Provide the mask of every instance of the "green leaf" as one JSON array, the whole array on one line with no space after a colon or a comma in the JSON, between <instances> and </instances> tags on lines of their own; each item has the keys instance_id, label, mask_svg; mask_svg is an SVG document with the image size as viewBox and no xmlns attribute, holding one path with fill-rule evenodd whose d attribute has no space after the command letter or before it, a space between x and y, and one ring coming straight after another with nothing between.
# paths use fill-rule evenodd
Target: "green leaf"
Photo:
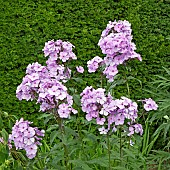
<instances>
[{"instance_id":1,"label":"green leaf","mask_svg":"<svg viewBox=\"0 0 170 170\"><path fill-rule=\"evenodd\" d=\"M58 124L53 124L55 125L49 125L46 131L47 132L51 132L53 130L58 129Z\"/></svg>"},{"instance_id":2,"label":"green leaf","mask_svg":"<svg viewBox=\"0 0 170 170\"><path fill-rule=\"evenodd\" d=\"M48 117L49 117L53 114L49 114L45 113L41 115L37 118L38 120L41 119Z\"/></svg>"},{"instance_id":3,"label":"green leaf","mask_svg":"<svg viewBox=\"0 0 170 170\"><path fill-rule=\"evenodd\" d=\"M1 115L0 116L0 130L3 126L3 123Z\"/></svg>"},{"instance_id":4,"label":"green leaf","mask_svg":"<svg viewBox=\"0 0 170 170\"><path fill-rule=\"evenodd\" d=\"M121 166L115 166L117 167L113 167L112 169L119 170L126 170L128 169Z\"/></svg>"},{"instance_id":5,"label":"green leaf","mask_svg":"<svg viewBox=\"0 0 170 170\"><path fill-rule=\"evenodd\" d=\"M37 118L39 120L45 118L44 123L45 124L47 124L50 119L53 119L53 114L43 114Z\"/></svg>"},{"instance_id":6,"label":"green leaf","mask_svg":"<svg viewBox=\"0 0 170 170\"><path fill-rule=\"evenodd\" d=\"M74 94L73 97L73 99L77 106L81 106L80 95Z\"/></svg>"},{"instance_id":7,"label":"green leaf","mask_svg":"<svg viewBox=\"0 0 170 170\"><path fill-rule=\"evenodd\" d=\"M44 124L46 124L50 121L49 120L54 118L55 117L51 114L48 118L47 116L45 120L44 119Z\"/></svg>"},{"instance_id":8,"label":"green leaf","mask_svg":"<svg viewBox=\"0 0 170 170\"><path fill-rule=\"evenodd\" d=\"M142 89L142 81L137 78L133 77L134 76L130 76L126 78L129 80L133 79L138 81Z\"/></svg>"},{"instance_id":9,"label":"green leaf","mask_svg":"<svg viewBox=\"0 0 170 170\"><path fill-rule=\"evenodd\" d=\"M79 135L74 131L74 130L69 127L65 126L65 131L69 136L70 134L76 137Z\"/></svg>"},{"instance_id":10,"label":"green leaf","mask_svg":"<svg viewBox=\"0 0 170 170\"><path fill-rule=\"evenodd\" d=\"M57 131L53 131L50 135L50 143L51 145L56 137L57 137L58 133Z\"/></svg>"},{"instance_id":11,"label":"green leaf","mask_svg":"<svg viewBox=\"0 0 170 170\"><path fill-rule=\"evenodd\" d=\"M58 162L64 159L64 155L60 153L58 153L57 156L54 157L52 161L52 165L55 166L59 163Z\"/></svg>"},{"instance_id":12,"label":"green leaf","mask_svg":"<svg viewBox=\"0 0 170 170\"><path fill-rule=\"evenodd\" d=\"M80 167L85 170L92 170L92 168L90 168L86 162L79 159L75 160L70 160L69 162L75 165Z\"/></svg>"},{"instance_id":13,"label":"green leaf","mask_svg":"<svg viewBox=\"0 0 170 170\"><path fill-rule=\"evenodd\" d=\"M19 161L14 160L14 165L12 166L16 169L14 170L22 170L22 167Z\"/></svg>"},{"instance_id":14,"label":"green leaf","mask_svg":"<svg viewBox=\"0 0 170 170\"><path fill-rule=\"evenodd\" d=\"M83 84L87 83L84 81L82 80L84 79L78 78L71 78L74 80L78 83Z\"/></svg>"},{"instance_id":15,"label":"green leaf","mask_svg":"<svg viewBox=\"0 0 170 170\"><path fill-rule=\"evenodd\" d=\"M98 157L100 158L96 158L86 162L90 164L95 164L99 165L103 167L108 167L109 163L108 158L106 157Z\"/></svg>"},{"instance_id":16,"label":"green leaf","mask_svg":"<svg viewBox=\"0 0 170 170\"><path fill-rule=\"evenodd\" d=\"M148 146L147 149L147 156L149 154L154 144L159 136L159 134L157 134Z\"/></svg>"},{"instance_id":17,"label":"green leaf","mask_svg":"<svg viewBox=\"0 0 170 170\"><path fill-rule=\"evenodd\" d=\"M135 155L134 154L131 150L124 148L123 147L124 152L128 155L126 156L129 156L135 159Z\"/></svg>"},{"instance_id":18,"label":"green leaf","mask_svg":"<svg viewBox=\"0 0 170 170\"><path fill-rule=\"evenodd\" d=\"M111 89L112 89L116 87L118 85L119 85L123 84L127 81L122 79L120 80L115 80L111 85L108 90L110 93Z\"/></svg>"},{"instance_id":19,"label":"green leaf","mask_svg":"<svg viewBox=\"0 0 170 170\"><path fill-rule=\"evenodd\" d=\"M1 134L5 142L8 143L8 138L9 136L5 129L2 129Z\"/></svg>"},{"instance_id":20,"label":"green leaf","mask_svg":"<svg viewBox=\"0 0 170 170\"><path fill-rule=\"evenodd\" d=\"M8 125L8 126L11 130L13 125L13 124L9 118Z\"/></svg>"},{"instance_id":21,"label":"green leaf","mask_svg":"<svg viewBox=\"0 0 170 170\"><path fill-rule=\"evenodd\" d=\"M0 164L3 164L8 157L9 155L9 150L5 147L6 146L0 143Z\"/></svg>"},{"instance_id":22,"label":"green leaf","mask_svg":"<svg viewBox=\"0 0 170 170\"><path fill-rule=\"evenodd\" d=\"M163 67L167 73L169 76L170 74L170 69L168 69L164 67Z\"/></svg>"}]
</instances>

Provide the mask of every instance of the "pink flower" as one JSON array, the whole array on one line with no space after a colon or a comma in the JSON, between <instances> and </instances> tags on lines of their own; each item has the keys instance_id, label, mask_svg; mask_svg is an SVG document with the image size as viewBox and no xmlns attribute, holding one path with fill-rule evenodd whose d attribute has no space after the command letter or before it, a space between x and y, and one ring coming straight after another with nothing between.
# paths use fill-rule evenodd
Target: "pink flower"
<instances>
[{"instance_id":1,"label":"pink flower","mask_svg":"<svg viewBox=\"0 0 170 170\"><path fill-rule=\"evenodd\" d=\"M16 149L22 149L26 150L26 154L29 159L35 158L37 150L38 147L36 146L42 144L38 141L42 140L42 138L40 138L44 136L45 131L41 130L41 131L36 127L32 127L29 125L33 122L25 121L23 119L22 117L19 122L18 119L12 129L12 133L13 134L9 135L9 142L12 143L10 142L14 141L14 146L15 144Z\"/></svg>"},{"instance_id":2,"label":"pink flower","mask_svg":"<svg viewBox=\"0 0 170 170\"><path fill-rule=\"evenodd\" d=\"M107 134L108 132L108 130L103 127L105 126L102 127L98 129L101 135L102 134Z\"/></svg>"},{"instance_id":3,"label":"pink flower","mask_svg":"<svg viewBox=\"0 0 170 170\"><path fill-rule=\"evenodd\" d=\"M96 120L97 124L102 125L104 125L105 119L106 118L97 118Z\"/></svg>"},{"instance_id":4,"label":"pink flower","mask_svg":"<svg viewBox=\"0 0 170 170\"><path fill-rule=\"evenodd\" d=\"M143 129L141 124L133 124L135 125L131 125L128 130L130 132L126 135L130 136L134 134L135 133L140 133L141 136L143 133Z\"/></svg>"},{"instance_id":5,"label":"pink flower","mask_svg":"<svg viewBox=\"0 0 170 170\"><path fill-rule=\"evenodd\" d=\"M106 28L102 33L101 37L98 43L101 49L103 54L107 54L103 61L104 66L105 64L105 69L103 73L107 76L105 77L110 81L108 82L113 82L115 76L118 72L117 67L119 66L118 65L122 64L127 61L127 60L136 58L140 61L142 61L142 59L140 55L135 52L136 48L135 44L132 42L132 38L131 31L132 33L131 25L128 21L124 20L125 21L118 20L120 21L115 21L113 22L109 21ZM95 72L99 65L93 62L89 62L88 65L89 72Z\"/></svg>"},{"instance_id":6,"label":"pink flower","mask_svg":"<svg viewBox=\"0 0 170 170\"><path fill-rule=\"evenodd\" d=\"M90 73L95 72L102 63L103 59L98 56L94 57L91 61L90 59L87 63L88 71Z\"/></svg>"},{"instance_id":7,"label":"pink flower","mask_svg":"<svg viewBox=\"0 0 170 170\"><path fill-rule=\"evenodd\" d=\"M148 99L143 100L144 104L144 109L147 111L153 110L157 110L158 106L155 101L150 98Z\"/></svg>"},{"instance_id":8,"label":"pink flower","mask_svg":"<svg viewBox=\"0 0 170 170\"><path fill-rule=\"evenodd\" d=\"M33 145L29 145L25 147L27 157L30 159L33 159L36 155L37 149L38 149L36 144L31 144Z\"/></svg>"},{"instance_id":9,"label":"pink flower","mask_svg":"<svg viewBox=\"0 0 170 170\"><path fill-rule=\"evenodd\" d=\"M79 73L83 73L84 72L84 68L81 66L77 66L76 68Z\"/></svg>"},{"instance_id":10,"label":"pink flower","mask_svg":"<svg viewBox=\"0 0 170 170\"><path fill-rule=\"evenodd\" d=\"M27 136L29 138L33 137L35 134L35 129L31 127L28 127L28 129L24 131L24 136Z\"/></svg>"},{"instance_id":11,"label":"pink flower","mask_svg":"<svg viewBox=\"0 0 170 170\"><path fill-rule=\"evenodd\" d=\"M58 109L58 113L60 117L61 118L68 118L70 115L71 109L68 104L62 103L64 104L60 104L58 108L60 109Z\"/></svg>"}]
</instances>

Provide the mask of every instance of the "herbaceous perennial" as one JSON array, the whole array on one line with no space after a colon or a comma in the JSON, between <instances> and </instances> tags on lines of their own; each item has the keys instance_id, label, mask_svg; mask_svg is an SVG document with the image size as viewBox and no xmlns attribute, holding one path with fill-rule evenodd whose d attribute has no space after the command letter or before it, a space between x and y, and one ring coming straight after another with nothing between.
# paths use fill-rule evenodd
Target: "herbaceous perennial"
<instances>
[{"instance_id":1,"label":"herbaceous perennial","mask_svg":"<svg viewBox=\"0 0 170 170\"><path fill-rule=\"evenodd\" d=\"M66 63L70 60L76 60L77 58L73 51L74 46L71 43L60 40L56 41L52 40L45 43L43 50L45 58L47 56L46 66L43 66L37 62L27 65L26 74L21 83L17 88L16 95L19 100L36 100L39 105L40 103L40 111L54 113L56 119L59 119L60 126L63 127L61 119L69 118L71 113L75 114L78 112L73 107L73 97L68 94L68 88L64 85L71 77L72 71ZM81 97L81 105L82 111L86 113L86 117L87 121L91 121L92 119L96 119L96 123L99 127L98 129L100 134L106 134L114 132L122 129L127 136L131 136L135 133L142 135L143 133L143 129L141 124L137 123L138 119L138 107L137 103L126 97L122 97L119 99L114 99L105 89L101 88L95 89L91 86L87 86L80 95ZM128 60L135 58L142 62L141 56L135 52L136 48L135 44L131 41L133 41L131 25L128 21L116 21L112 22L110 20L102 34L98 44L101 49L103 54L106 55L103 60L101 57L97 56L87 62L87 66L89 73L95 73L100 67L104 76L105 75L109 82L113 82L116 74L118 74L118 65L123 64ZM19 122L18 120L12 129L12 133L9 138L9 145L13 140L16 149L25 149L27 157L31 159L35 157L38 149L37 145L40 145L40 141L46 132L30 126L31 122L25 121L21 118ZM149 99L141 100L143 102L145 111L157 110L158 106L150 97ZM77 66L76 69L78 73L83 73L85 69L81 66ZM68 160L65 160L66 168L68 164ZM67 153L66 149L66 145L64 145L65 153ZM130 139L130 145L134 144ZM1 143L3 139L0 138Z\"/></svg>"},{"instance_id":2,"label":"herbaceous perennial","mask_svg":"<svg viewBox=\"0 0 170 170\"><path fill-rule=\"evenodd\" d=\"M135 128L135 132L140 134L141 136L143 132L142 126L140 124L136 124L135 122L138 117L137 113L138 111L137 107L137 103L132 101L132 100L125 97L121 97L121 99L116 99L115 101L109 93L106 97L105 93L105 89L100 88L96 89L96 90L91 87L86 87L82 93L81 94L82 98L81 99L82 110L86 113L86 118L89 122L93 119L92 118L96 119L96 123L99 125L103 125L101 126L103 127L99 128L100 134L106 134L111 130L112 132L116 131L118 126L126 124L128 127L129 125L129 131L131 128ZM127 135L129 136L134 133L128 133Z\"/></svg>"},{"instance_id":3,"label":"herbaceous perennial","mask_svg":"<svg viewBox=\"0 0 170 170\"><path fill-rule=\"evenodd\" d=\"M131 34L132 32L131 25L128 21L124 20L126 21L120 21L116 22L116 21L113 22L109 21L106 28L102 33L101 37L98 43L102 51L102 53L106 55L107 56L103 59L102 59L98 56L93 59L92 60L87 62L88 66L88 70L90 73L96 71L100 65L104 65L104 68L103 73L109 81L109 82L113 82L115 76L118 72L118 68L117 70L118 65L125 63L127 60L136 58L141 61L142 61L142 59L140 55L135 52L136 48L136 46L132 41L133 38Z\"/></svg>"},{"instance_id":4,"label":"herbaceous perennial","mask_svg":"<svg viewBox=\"0 0 170 170\"><path fill-rule=\"evenodd\" d=\"M121 97L121 99L116 99L114 100L110 94L104 94L106 93L105 89L99 88L95 90L92 86L90 87L86 87L81 94L81 101L82 111L86 113L86 118L89 122L94 118L97 124L103 126L98 129L101 134L107 134L109 131L114 132L121 126L126 126L125 133L126 131L127 136L131 136L135 133L143 134L143 130L142 125L137 123L138 114L138 106L136 102L134 102L130 99L125 97ZM114 77L118 72L118 65L126 62L127 60L136 58L140 61L142 61L141 56L135 52L136 46L132 41L133 38L131 33L132 33L131 25L127 20L123 21L113 22L109 21L106 28L102 33L101 37L98 43L103 53L107 56L103 59L97 56L87 62L87 65L89 73L95 72L99 67L104 68L103 73L110 82L114 81ZM157 110L157 105L151 98L143 100L145 110L148 111L153 110Z\"/></svg>"},{"instance_id":5,"label":"herbaceous perennial","mask_svg":"<svg viewBox=\"0 0 170 170\"><path fill-rule=\"evenodd\" d=\"M37 150L38 149L37 145L41 145L40 140L41 142L43 135L44 137L45 132L44 130L40 130L36 127L32 127L29 125L33 123L31 122L22 120L24 119L22 117L18 122L18 119L12 129L12 133L13 134L9 135L9 142L11 143L13 141L16 148L17 149L24 149L26 152L27 157L30 159L34 158L36 156Z\"/></svg>"},{"instance_id":6,"label":"herbaceous perennial","mask_svg":"<svg viewBox=\"0 0 170 170\"><path fill-rule=\"evenodd\" d=\"M29 100L36 100L40 105L40 111L47 112L45 111L50 111L55 108L58 108L58 115L62 118L68 118L71 112L76 113L78 112L72 108L73 102L73 97L68 94L67 87L62 84L66 82L70 79L71 75L71 70L63 64L67 61L73 59L77 59L75 55L72 51L73 44L66 42L61 41L63 40L58 40L55 42L53 40L46 42L43 50L45 57L50 56L46 62L47 66L43 66L38 63L29 64L26 71L26 75L23 79L22 83L17 87L16 94L17 98L20 100L24 99ZM79 66L77 71L83 73L83 67Z\"/></svg>"},{"instance_id":7,"label":"herbaceous perennial","mask_svg":"<svg viewBox=\"0 0 170 170\"><path fill-rule=\"evenodd\" d=\"M73 45L69 42L65 42L61 40L56 41L52 40L45 43L44 52L45 57L49 57L46 62L47 66L43 66L37 62L28 65L26 71L26 75L23 79L22 83L18 86L16 91L16 95L19 100L36 100L39 105L40 103L40 111L54 113L56 117L58 117L61 119L65 118L69 118L71 113L75 114L78 112L72 107L73 103L73 97L68 94L67 87L62 83L66 83L70 79L71 75L71 69L68 68L65 63L70 60L74 60L77 59L76 55L72 51ZM30 122L25 120L24 122L22 118L19 122L17 121L13 128L12 135L10 136L9 141L13 140L15 145L16 149L25 149L26 151L27 157L31 159L35 157L38 147L40 138L37 136L44 136L44 131L42 132L35 128L29 127ZM84 68L81 66L76 66L77 72L82 73L84 72Z\"/></svg>"}]
</instances>

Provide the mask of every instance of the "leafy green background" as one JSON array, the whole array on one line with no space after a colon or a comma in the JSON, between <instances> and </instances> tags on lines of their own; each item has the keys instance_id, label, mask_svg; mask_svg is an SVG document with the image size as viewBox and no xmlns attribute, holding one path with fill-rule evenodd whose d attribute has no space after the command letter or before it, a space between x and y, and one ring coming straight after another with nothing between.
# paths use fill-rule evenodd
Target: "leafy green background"
<instances>
[{"instance_id":1,"label":"leafy green background","mask_svg":"<svg viewBox=\"0 0 170 170\"><path fill-rule=\"evenodd\" d=\"M98 77L98 74L87 74L86 62L97 55L99 56L103 56L97 44L102 31L106 26L108 21L121 20L128 20L132 25L134 41L137 47L137 52L141 54L143 61L132 61L128 62L128 67L131 72L126 73L141 81L144 87L147 84L155 74L163 74L162 67L170 68L170 50L170 36L167 34L170 32L169 15L168 11L170 11L169 0L103 0L18 0L0 0L1 4L0 8L1 28L1 35L0 42L1 46L0 59L0 109L20 116L29 117L30 113L38 113L39 107L33 102L20 101L16 98L15 93L17 87L21 82L28 64L37 61L43 64L45 61L42 50L46 41L53 39L61 39L70 42L75 45L74 51L79 59L75 61L75 65L83 65L86 69L85 73L82 77L87 83L87 85L95 85L94 78ZM146 98L148 94L141 89L138 81L131 79L129 83L131 91L131 97L137 99ZM118 98L122 95L126 95L126 87L123 85L116 88L115 94ZM80 92L86 86L76 85ZM120 72L123 73L123 70L120 66ZM34 117L38 117L38 114L34 114Z\"/></svg>"}]
</instances>

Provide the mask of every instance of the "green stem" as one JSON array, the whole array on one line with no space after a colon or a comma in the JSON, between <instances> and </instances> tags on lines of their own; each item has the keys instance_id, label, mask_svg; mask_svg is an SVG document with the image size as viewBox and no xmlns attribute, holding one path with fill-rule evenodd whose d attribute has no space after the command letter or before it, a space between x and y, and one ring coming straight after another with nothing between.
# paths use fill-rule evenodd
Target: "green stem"
<instances>
[{"instance_id":1,"label":"green stem","mask_svg":"<svg viewBox=\"0 0 170 170\"><path fill-rule=\"evenodd\" d=\"M101 89L103 86L103 74L101 72Z\"/></svg>"},{"instance_id":2,"label":"green stem","mask_svg":"<svg viewBox=\"0 0 170 170\"><path fill-rule=\"evenodd\" d=\"M54 110L54 115L56 120L58 123L60 131L62 136L62 140L64 151L64 164L66 168L66 170L70 170L69 162L69 158L67 146L63 143L64 138L65 134L65 130L62 120Z\"/></svg>"},{"instance_id":3,"label":"green stem","mask_svg":"<svg viewBox=\"0 0 170 170\"><path fill-rule=\"evenodd\" d=\"M110 152L111 154L110 148L110 144L109 135L107 133L107 140L108 150L109 164L109 168L108 166L109 170L111 170L111 157Z\"/></svg>"},{"instance_id":4,"label":"green stem","mask_svg":"<svg viewBox=\"0 0 170 170\"><path fill-rule=\"evenodd\" d=\"M128 96L130 99L130 91L128 81L126 78L126 82L127 88Z\"/></svg>"},{"instance_id":5,"label":"green stem","mask_svg":"<svg viewBox=\"0 0 170 170\"><path fill-rule=\"evenodd\" d=\"M122 131L121 133L122 129L120 127L120 159L122 159Z\"/></svg>"},{"instance_id":6,"label":"green stem","mask_svg":"<svg viewBox=\"0 0 170 170\"><path fill-rule=\"evenodd\" d=\"M90 132L91 128L91 121L88 129L88 132Z\"/></svg>"},{"instance_id":7,"label":"green stem","mask_svg":"<svg viewBox=\"0 0 170 170\"><path fill-rule=\"evenodd\" d=\"M128 141L128 151L130 148L130 142L131 138L129 136ZM128 170L128 165L129 157L127 155L127 162L126 166L127 164L127 168Z\"/></svg>"},{"instance_id":8,"label":"green stem","mask_svg":"<svg viewBox=\"0 0 170 170\"><path fill-rule=\"evenodd\" d=\"M70 168L69 163L68 164L69 160L68 151L67 146L63 143L64 151L64 162L66 169L67 170L71 169ZM62 119L60 118L58 118L59 127L62 135L62 143L63 141L63 139L65 135L65 130L64 126L62 122Z\"/></svg>"},{"instance_id":9,"label":"green stem","mask_svg":"<svg viewBox=\"0 0 170 170\"><path fill-rule=\"evenodd\" d=\"M124 64L125 71L124 72L126 83L127 91L129 99L130 97L130 90L128 81L126 71L126 66Z\"/></svg>"}]
</instances>

